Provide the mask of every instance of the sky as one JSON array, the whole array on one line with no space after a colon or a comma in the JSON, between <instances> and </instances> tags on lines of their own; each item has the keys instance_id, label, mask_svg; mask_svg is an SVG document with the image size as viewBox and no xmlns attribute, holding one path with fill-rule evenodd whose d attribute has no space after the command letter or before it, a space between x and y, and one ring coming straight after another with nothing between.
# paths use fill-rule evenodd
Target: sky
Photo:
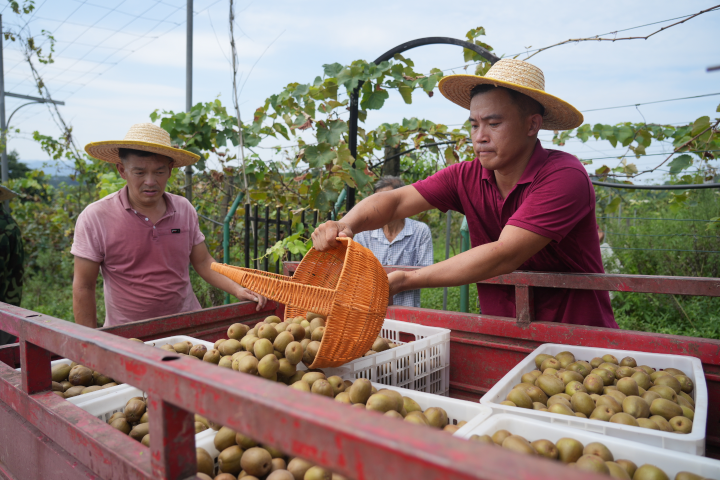
<instances>
[{"instance_id":1,"label":"sky","mask_svg":"<svg viewBox=\"0 0 720 480\"><path fill-rule=\"evenodd\" d=\"M411 3L368 0L363 2L248 0L236 2L236 40L241 74L241 115L247 120L266 98L292 82L308 83L322 73L322 64L338 62L345 65L356 59L372 60L398 44L421 37L440 36L463 38L468 29L484 26L488 35L481 39L495 48L495 54L509 56L572 38L585 38L688 15L712 7L713 3L694 1L633 2L609 0L601 2L579 1L434 2L418 0ZM3 29L21 29L39 38L44 29L56 37L55 64L37 66L54 99L66 101L60 108L81 147L92 141L122 139L132 123L147 122L154 109L180 111L185 109L186 0L35 0L36 11L20 18L5 5L2 10ZM720 23L720 10L707 13L644 40L572 43L544 51L529 60L544 71L547 91L575 105L580 111L716 93L720 92L720 72L706 72L707 67L720 64L720 50L716 42ZM194 0L193 103L219 99L232 110L232 72L229 60L228 0ZM677 124L688 123L706 114L715 119L720 97L716 96L583 113L587 123L639 122ZM382 110L369 112L365 129L415 116L450 125L462 124L468 113L440 96L415 95L413 105L406 105L395 91ZM28 105L14 114L10 128L21 130L9 138L9 147L27 162L48 159L31 136L33 131L55 136L60 133L45 105ZM461 48L444 45L423 47L406 52L421 73L437 67L448 73L464 73ZM30 71L16 43L4 41L5 91L27 95L38 95ZM620 150L603 141L582 143L574 139L561 148L584 159L595 159L589 171L605 163L615 167ZM616 33L618 37L647 35L674 20ZM640 170L657 165L664 156L649 156L636 162ZM6 115L27 101L6 98ZM643 177L641 183L662 182L663 170ZM547 148L553 133L545 131L539 136ZM667 146L651 146L649 153L669 152Z\"/></svg>"}]
</instances>

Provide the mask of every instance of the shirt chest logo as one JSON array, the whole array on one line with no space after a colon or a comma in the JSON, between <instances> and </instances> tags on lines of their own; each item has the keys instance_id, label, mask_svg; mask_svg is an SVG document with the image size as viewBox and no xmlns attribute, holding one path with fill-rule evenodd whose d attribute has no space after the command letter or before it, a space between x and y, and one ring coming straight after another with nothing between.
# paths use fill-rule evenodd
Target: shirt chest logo
<instances>
[{"instance_id":1,"label":"shirt chest logo","mask_svg":"<svg viewBox=\"0 0 720 480\"><path fill-rule=\"evenodd\" d=\"M177 234L181 233L181 229L171 229L171 233L173 234Z\"/></svg>"}]
</instances>

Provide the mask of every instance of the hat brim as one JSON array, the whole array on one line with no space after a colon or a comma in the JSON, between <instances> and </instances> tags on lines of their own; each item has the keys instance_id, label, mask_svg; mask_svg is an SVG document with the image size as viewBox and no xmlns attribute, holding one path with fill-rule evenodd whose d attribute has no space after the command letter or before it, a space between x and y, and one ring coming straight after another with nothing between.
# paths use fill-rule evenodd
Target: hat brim
<instances>
[{"instance_id":1,"label":"hat brim","mask_svg":"<svg viewBox=\"0 0 720 480\"><path fill-rule=\"evenodd\" d=\"M4 186L0 186L0 202L4 201L9 200L18 196L18 194Z\"/></svg>"},{"instance_id":2,"label":"hat brim","mask_svg":"<svg viewBox=\"0 0 720 480\"><path fill-rule=\"evenodd\" d=\"M119 148L127 148L149 152L169 157L173 160L173 167L180 167L192 165L200 159L199 155L184 150L155 143L138 141L123 141L111 141L93 142L86 145L85 150L91 157L111 163L122 163L119 154Z\"/></svg>"},{"instance_id":3,"label":"hat brim","mask_svg":"<svg viewBox=\"0 0 720 480\"><path fill-rule=\"evenodd\" d=\"M469 111L471 99L470 92L477 85L489 84L514 90L524 94L539 102L545 108L542 129L547 130L567 130L575 128L581 125L584 119L582 114L573 106L561 99L543 91L488 77L464 74L448 75L441 79L438 86L440 91L447 99Z\"/></svg>"}]
</instances>

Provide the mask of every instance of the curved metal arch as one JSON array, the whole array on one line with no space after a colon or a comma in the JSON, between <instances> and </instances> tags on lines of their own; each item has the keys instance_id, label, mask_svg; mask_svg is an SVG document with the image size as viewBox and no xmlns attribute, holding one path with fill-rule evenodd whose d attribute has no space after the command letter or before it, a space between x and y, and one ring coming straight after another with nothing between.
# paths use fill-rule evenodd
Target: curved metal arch
<instances>
[{"instance_id":1,"label":"curved metal arch","mask_svg":"<svg viewBox=\"0 0 720 480\"><path fill-rule=\"evenodd\" d=\"M396 54L418 47L428 45L444 44L461 46L477 53L488 60L492 65L501 59L484 48L467 41L448 37L426 37L406 42L389 50L377 58L373 63L377 64L390 59ZM359 82L358 86L354 89L350 97L349 112L350 110L348 147L353 159L357 157L358 106L358 94L364 82ZM348 211L355 205L355 189L347 186L346 211Z\"/></svg>"}]
</instances>

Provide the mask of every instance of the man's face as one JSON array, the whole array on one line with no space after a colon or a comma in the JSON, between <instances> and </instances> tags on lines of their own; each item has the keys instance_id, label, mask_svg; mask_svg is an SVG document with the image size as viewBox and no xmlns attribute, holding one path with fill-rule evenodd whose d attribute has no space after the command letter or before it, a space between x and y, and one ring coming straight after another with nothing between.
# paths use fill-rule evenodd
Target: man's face
<instances>
[{"instance_id":1,"label":"man's face","mask_svg":"<svg viewBox=\"0 0 720 480\"><path fill-rule=\"evenodd\" d=\"M166 157L157 155L149 157L140 157L130 154L122 163L117 164L117 168L122 178L126 180L130 194L133 200L147 207L155 206L160 200L165 190L166 185L172 171L170 159Z\"/></svg>"},{"instance_id":2,"label":"man's face","mask_svg":"<svg viewBox=\"0 0 720 480\"><path fill-rule=\"evenodd\" d=\"M530 142L534 145L539 124L536 129L533 124L532 118L537 117L541 119L540 115L527 116L522 114L509 93L501 89L495 89L472 97L470 108L471 135L474 151L484 168L495 170L506 168L519 160L518 156L527 150Z\"/></svg>"}]
</instances>

